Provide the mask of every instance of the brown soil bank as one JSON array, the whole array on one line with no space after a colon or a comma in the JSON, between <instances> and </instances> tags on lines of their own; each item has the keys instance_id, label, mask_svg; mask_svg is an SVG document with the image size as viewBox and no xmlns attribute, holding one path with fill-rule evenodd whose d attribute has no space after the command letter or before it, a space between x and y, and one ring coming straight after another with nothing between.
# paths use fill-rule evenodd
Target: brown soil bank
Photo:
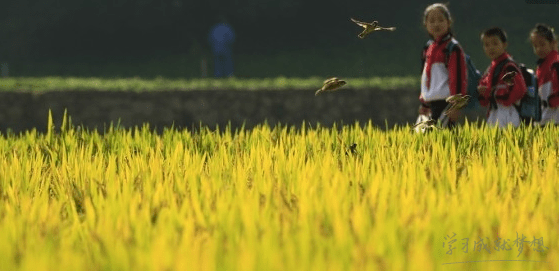
<instances>
[{"instance_id":1,"label":"brown soil bank","mask_svg":"<svg viewBox=\"0 0 559 271\"><path fill-rule=\"evenodd\" d=\"M357 121L363 125L370 121L381 129L416 121L418 104L418 91L405 89L389 90L366 90L344 89L336 92L314 96L314 90L241 91L237 90L157 91L135 92L127 91L70 90L39 93L23 92L8 92L0 93L0 132L4 133L10 130L17 133L35 128L41 132L46 130L49 108L52 112L55 124L59 126L65 109L75 125L82 125L91 130L96 129L101 132L111 124L120 123L121 127L130 128L148 123L150 127L158 131L173 126L178 129L199 127L201 123L212 128L219 124L220 129L230 124L233 129L241 127L245 122L245 128L249 129L266 121L271 127L277 124L300 127L303 122L313 125L331 126L335 123L339 124L353 124Z\"/></svg>"}]
</instances>

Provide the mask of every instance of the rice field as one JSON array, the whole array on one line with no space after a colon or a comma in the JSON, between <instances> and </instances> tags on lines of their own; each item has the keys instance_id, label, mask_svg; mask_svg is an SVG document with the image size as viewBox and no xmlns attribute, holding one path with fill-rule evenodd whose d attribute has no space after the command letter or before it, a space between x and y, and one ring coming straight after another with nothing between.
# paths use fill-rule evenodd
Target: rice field
<instances>
[{"instance_id":1,"label":"rice field","mask_svg":"<svg viewBox=\"0 0 559 271\"><path fill-rule=\"evenodd\" d=\"M250 130L225 128L213 131L203 128L197 131L167 129L163 134L152 133L148 125L131 129L112 128L104 134L75 127L64 118L61 127L55 127L50 116L48 132L43 134L34 131L0 136L0 270L559 270L559 181L559 128L554 126L499 129L466 124L458 129L416 134L407 126L384 131L370 124L335 127L289 127L261 125Z\"/></svg>"}]
</instances>

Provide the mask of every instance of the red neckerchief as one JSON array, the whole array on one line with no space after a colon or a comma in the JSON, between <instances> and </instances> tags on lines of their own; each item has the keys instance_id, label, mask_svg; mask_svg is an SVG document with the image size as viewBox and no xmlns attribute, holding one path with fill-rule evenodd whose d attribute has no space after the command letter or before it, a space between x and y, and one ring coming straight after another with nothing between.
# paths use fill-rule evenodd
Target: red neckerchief
<instances>
[{"instance_id":1,"label":"red neckerchief","mask_svg":"<svg viewBox=\"0 0 559 271\"><path fill-rule=\"evenodd\" d=\"M538 67L536 71L536 76L538 79L538 84L541 85L546 81L549 80L548 74L552 67L553 63L559 63L559 54L557 50L552 50L545 58L541 59L539 59L537 63Z\"/></svg>"},{"instance_id":2,"label":"red neckerchief","mask_svg":"<svg viewBox=\"0 0 559 271\"><path fill-rule=\"evenodd\" d=\"M444 50L448 41L452 38L452 35L449 33L442 36L437 39L427 48L425 56L426 56L426 73L427 77L426 80L426 84L428 88L430 87L431 67L435 59L432 55L436 52L440 50Z\"/></svg>"}]
</instances>

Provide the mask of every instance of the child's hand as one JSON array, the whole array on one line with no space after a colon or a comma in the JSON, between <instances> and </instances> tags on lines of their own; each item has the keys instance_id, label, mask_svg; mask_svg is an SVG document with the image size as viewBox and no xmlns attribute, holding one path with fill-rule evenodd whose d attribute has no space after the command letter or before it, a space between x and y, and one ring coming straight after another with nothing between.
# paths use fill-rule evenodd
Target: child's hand
<instances>
[{"instance_id":1,"label":"child's hand","mask_svg":"<svg viewBox=\"0 0 559 271\"><path fill-rule=\"evenodd\" d=\"M479 94L483 94L487 91L487 87L485 86L478 86L478 87L477 89Z\"/></svg>"}]
</instances>

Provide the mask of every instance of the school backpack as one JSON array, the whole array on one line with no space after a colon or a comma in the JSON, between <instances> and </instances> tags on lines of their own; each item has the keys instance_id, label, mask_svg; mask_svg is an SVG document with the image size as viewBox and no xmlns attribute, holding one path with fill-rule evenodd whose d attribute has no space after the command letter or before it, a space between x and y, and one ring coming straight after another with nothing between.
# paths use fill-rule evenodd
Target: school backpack
<instances>
[{"instance_id":1,"label":"school backpack","mask_svg":"<svg viewBox=\"0 0 559 271\"><path fill-rule=\"evenodd\" d=\"M473 62L468 54L464 53L467 70L467 76L468 80L467 85L467 93L470 97L468 104L464 109L475 110L480 110L482 107L478 100L479 94L477 89L481 75L480 71L476 68ZM448 43L445 50L447 62L450 56L450 53L458 47L458 43L453 37Z\"/></svg>"},{"instance_id":2,"label":"school backpack","mask_svg":"<svg viewBox=\"0 0 559 271\"><path fill-rule=\"evenodd\" d=\"M467 94L471 96L469 100L468 104L464 109L467 111L481 111L482 107L478 100L479 94L477 90L478 85L481 78L481 74L479 70L475 66L473 62L468 54L464 53L467 70L467 76L468 80L467 85ZM445 48L446 60L447 65L450 57L451 52L458 48L458 42L452 37ZM433 43L433 40L429 40L425 46L424 50ZM421 60L424 61L424 59Z\"/></svg>"},{"instance_id":3,"label":"school backpack","mask_svg":"<svg viewBox=\"0 0 559 271\"><path fill-rule=\"evenodd\" d=\"M520 102L520 106L514 105L518 112L522 121L527 124L531 122L539 122L541 119L541 101L539 96L538 89L537 80L533 70L529 69L522 63L519 64L508 58L496 65L493 75L492 82L492 86L494 86L498 80L498 76L505 64L511 61L516 64L519 68L521 72L525 82L527 89L527 93L523 97Z\"/></svg>"}]
</instances>

